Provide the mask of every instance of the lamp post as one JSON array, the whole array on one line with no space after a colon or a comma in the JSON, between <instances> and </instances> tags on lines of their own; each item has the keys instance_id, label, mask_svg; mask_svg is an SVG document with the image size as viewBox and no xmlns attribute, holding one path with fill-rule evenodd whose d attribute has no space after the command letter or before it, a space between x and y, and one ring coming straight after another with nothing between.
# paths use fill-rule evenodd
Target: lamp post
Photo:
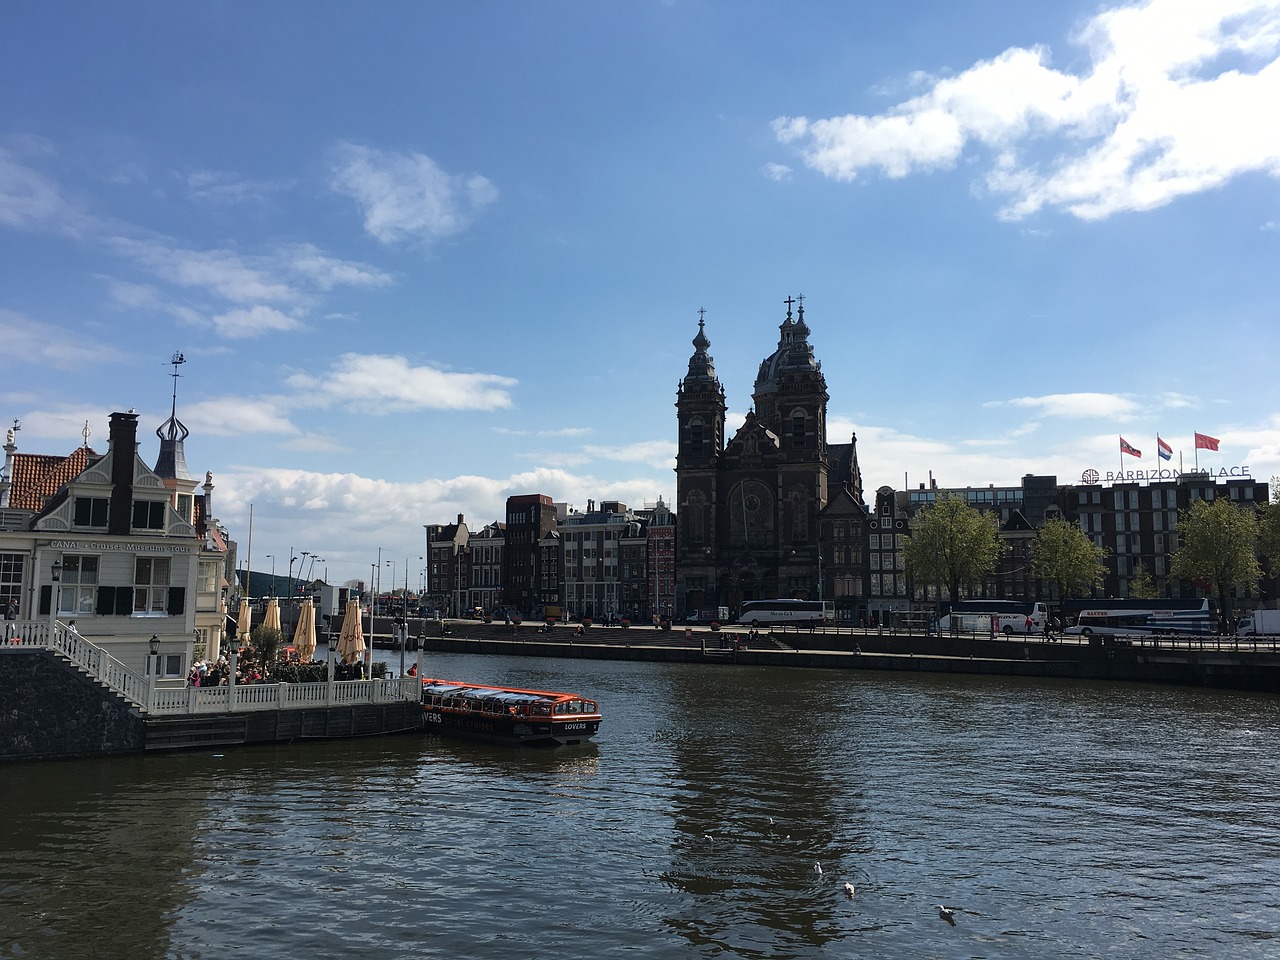
<instances>
[{"instance_id":1,"label":"lamp post","mask_svg":"<svg viewBox=\"0 0 1280 960\"><path fill-rule=\"evenodd\" d=\"M292 548L290 548L290 555L288 579L289 586L288 591L288 595L291 601L294 592L293 581L293 565L298 559L298 557L292 555Z\"/></svg>"},{"instance_id":2,"label":"lamp post","mask_svg":"<svg viewBox=\"0 0 1280 960\"><path fill-rule=\"evenodd\" d=\"M158 636L153 634L148 642L147 672L148 690L148 708L153 704L155 684L159 674L159 652L160 642ZM232 664L233 671L235 662L233 657Z\"/></svg>"},{"instance_id":3,"label":"lamp post","mask_svg":"<svg viewBox=\"0 0 1280 960\"><path fill-rule=\"evenodd\" d=\"M49 619L49 641L52 642L54 638L54 631L56 620L56 615L60 601L60 589L59 584L63 565L60 559L55 559L51 566L51 589Z\"/></svg>"},{"instance_id":4,"label":"lamp post","mask_svg":"<svg viewBox=\"0 0 1280 960\"><path fill-rule=\"evenodd\" d=\"M274 555L264 555L272 561L272 572L271 595L275 597L275 560Z\"/></svg>"}]
</instances>

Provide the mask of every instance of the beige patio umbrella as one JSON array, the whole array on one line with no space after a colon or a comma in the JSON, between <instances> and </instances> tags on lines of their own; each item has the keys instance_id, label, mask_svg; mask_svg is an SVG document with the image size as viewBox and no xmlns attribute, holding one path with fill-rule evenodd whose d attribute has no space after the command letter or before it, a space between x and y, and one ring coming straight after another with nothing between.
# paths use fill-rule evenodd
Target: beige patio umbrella
<instances>
[{"instance_id":1,"label":"beige patio umbrella","mask_svg":"<svg viewBox=\"0 0 1280 960\"><path fill-rule=\"evenodd\" d=\"M280 632L281 628L281 623L278 599L273 597L269 600L262 624L264 628L270 628Z\"/></svg>"},{"instance_id":2,"label":"beige patio umbrella","mask_svg":"<svg viewBox=\"0 0 1280 960\"><path fill-rule=\"evenodd\" d=\"M341 660L347 664L353 664L361 660L366 648L363 636L361 611L357 600L350 600L347 604L336 651Z\"/></svg>"},{"instance_id":3,"label":"beige patio umbrella","mask_svg":"<svg viewBox=\"0 0 1280 960\"><path fill-rule=\"evenodd\" d=\"M315 626L315 618L313 601L309 598L302 603L293 639L294 648L300 660L308 663L313 657L317 644Z\"/></svg>"},{"instance_id":4,"label":"beige patio umbrella","mask_svg":"<svg viewBox=\"0 0 1280 960\"><path fill-rule=\"evenodd\" d=\"M251 625L251 605L248 598L243 598L240 602L237 620L237 630L236 637L239 646L249 644Z\"/></svg>"}]
</instances>

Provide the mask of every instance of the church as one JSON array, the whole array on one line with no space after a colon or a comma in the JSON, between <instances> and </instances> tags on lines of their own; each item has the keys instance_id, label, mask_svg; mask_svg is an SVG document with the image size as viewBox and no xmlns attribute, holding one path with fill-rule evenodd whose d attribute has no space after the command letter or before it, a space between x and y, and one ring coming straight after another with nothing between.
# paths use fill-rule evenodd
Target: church
<instances>
[{"instance_id":1,"label":"church","mask_svg":"<svg viewBox=\"0 0 1280 960\"><path fill-rule=\"evenodd\" d=\"M788 298L776 348L761 362L754 386L752 408L732 438L725 438L726 395L716 373L705 328L705 313L701 313L688 370L678 387L677 520L676 597L682 616L725 607L733 620L739 605L746 600L784 598L834 600L844 616L856 615L866 593L862 545L867 518L854 435L847 444L827 443L827 385L812 346L802 298Z\"/></svg>"}]
</instances>

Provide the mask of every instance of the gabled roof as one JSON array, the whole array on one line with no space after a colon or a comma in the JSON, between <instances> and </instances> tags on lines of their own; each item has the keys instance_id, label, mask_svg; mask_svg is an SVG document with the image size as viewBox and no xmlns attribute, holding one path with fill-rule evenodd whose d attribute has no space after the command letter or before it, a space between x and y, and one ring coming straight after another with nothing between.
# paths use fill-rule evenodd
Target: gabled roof
<instances>
[{"instance_id":1,"label":"gabled roof","mask_svg":"<svg viewBox=\"0 0 1280 960\"><path fill-rule=\"evenodd\" d=\"M56 495L60 489L84 472L91 463L100 458L92 449L82 446L66 457L47 455L15 453L13 460L10 495L10 507L17 509L42 510L50 499Z\"/></svg>"}]
</instances>

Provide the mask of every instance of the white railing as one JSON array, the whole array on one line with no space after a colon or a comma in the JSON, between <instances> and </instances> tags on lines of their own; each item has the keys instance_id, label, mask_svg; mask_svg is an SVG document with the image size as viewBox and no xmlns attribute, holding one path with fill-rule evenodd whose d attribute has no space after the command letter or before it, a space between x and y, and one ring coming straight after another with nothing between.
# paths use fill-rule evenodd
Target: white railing
<instances>
[{"instance_id":1,"label":"white railing","mask_svg":"<svg viewBox=\"0 0 1280 960\"><path fill-rule=\"evenodd\" d=\"M420 701L422 686L418 677L307 683L262 683L204 687L154 687L149 678L126 666L103 648L56 622L51 634L49 621L4 621L4 646L49 649L62 653L92 676L152 715L201 715L302 708Z\"/></svg>"},{"instance_id":2,"label":"white railing","mask_svg":"<svg viewBox=\"0 0 1280 960\"><path fill-rule=\"evenodd\" d=\"M354 705L363 703L380 704L402 702L417 702L421 698L422 682L414 677L389 680L364 680L309 683L261 683L211 687L159 688L153 692L149 713L156 716L199 715Z\"/></svg>"},{"instance_id":3,"label":"white railing","mask_svg":"<svg viewBox=\"0 0 1280 960\"><path fill-rule=\"evenodd\" d=\"M121 662L104 649L57 622L51 632L49 621L5 621L4 625L7 645L51 649L61 653L88 673L136 705L145 708L147 703L150 685L146 677Z\"/></svg>"}]
</instances>

